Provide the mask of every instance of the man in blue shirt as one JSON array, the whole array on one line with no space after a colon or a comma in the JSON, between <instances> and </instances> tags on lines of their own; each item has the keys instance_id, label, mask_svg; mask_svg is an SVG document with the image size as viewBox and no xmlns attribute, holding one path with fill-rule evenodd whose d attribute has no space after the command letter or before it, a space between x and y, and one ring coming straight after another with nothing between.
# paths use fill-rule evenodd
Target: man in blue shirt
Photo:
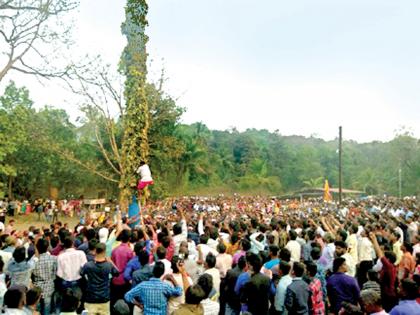
<instances>
[{"instance_id":1,"label":"man in blue shirt","mask_svg":"<svg viewBox=\"0 0 420 315\"><path fill-rule=\"evenodd\" d=\"M140 253L144 250L148 253L150 253L150 240L145 240L147 241L140 241L135 244L134 249L136 256L134 257L128 262L126 267L124 271L124 278L127 282L131 282L133 274L135 271L140 269L142 265L140 262L140 256L139 258Z\"/></svg>"},{"instance_id":2,"label":"man in blue shirt","mask_svg":"<svg viewBox=\"0 0 420 315\"><path fill-rule=\"evenodd\" d=\"M308 285L302 278L305 270L305 266L299 262L294 262L292 269L292 275L293 279L291 284L286 288L285 307L287 310L289 315L298 314L305 315L309 315L309 310L308 306L309 298L309 292Z\"/></svg>"},{"instance_id":3,"label":"man in blue shirt","mask_svg":"<svg viewBox=\"0 0 420 315\"><path fill-rule=\"evenodd\" d=\"M100 242L96 247L96 251L95 260L86 263L81 270L81 274L86 280L86 289L84 293L85 307L89 313L94 315L99 314L103 315L110 313L110 276L119 276L119 272L111 260L106 258L106 245Z\"/></svg>"},{"instance_id":4,"label":"man in blue shirt","mask_svg":"<svg viewBox=\"0 0 420 315\"><path fill-rule=\"evenodd\" d=\"M409 315L420 314L420 304L417 303L416 299L418 292L418 287L415 281L408 279L404 279L401 283L400 291L402 298L398 305L397 305L390 311L389 315Z\"/></svg>"},{"instance_id":5,"label":"man in blue shirt","mask_svg":"<svg viewBox=\"0 0 420 315\"><path fill-rule=\"evenodd\" d=\"M246 304L246 308L251 314L255 314L264 315L268 314L269 308L269 303L270 291L271 283L269 277L265 275L260 272L262 267L262 260L260 256L252 253L253 254L248 255L247 258L248 265L250 269L250 276L249 281L245 283L243 289L241 293L241 298L242 302Z\"/></svg>"},{"instance_id":6,"label":"man in blue shirt","mask_svg":"<svg viewBox=\"0 0 420 315\"><path fill-rule=\"evenodd\" d=\"M292 282L292 278L289 273L291 268L290 264L284 261L280 261L282 262L279 265L279 275L280 279L277 285L274 302L274 304L276 311L280 314L282 314L286 312L285 307L285 300L287 288Z\"/></svg>"},{"instance_id":7,"label":"man in blue shirt","mask_svg":"<svg viewBox=\"0 0 420 315\"><path fill-rule=\"evenodd\" d=\"M242 290L246 282L247 283L251 277L250 274L246 268L244 268L242 273L238 276L235 286L234 291L237 296L240 296Z\"/></svg>"},{"instance_id":8,"label":"man in blue shirt","mask_svg":"<svg viewBox=\"0 0 420 315\"><path fill-rule=\"evenodd\" d=\"M269 248L269 252L270 260L264 264L264 268L267 270L271 270L275 267L280 263L278 256L279 249L277 245L270 245Z\"/></svg>"},{"instance_id":9,"label":"man in blue shirt","mask_svg":"<svg viewBox=\"0 0 420 315\"><path fill-rule=\"evenodd\" d=\"M240 313L240 308L241 308L239 296L235 292L235 286L239 275L243 273L246 266L246 262L245 257L241 257L239 260L237 265L232 269L228 270L225 279L224 286L222 291L225 299L226 305L226 309L225 313L234 315Z\"/></svg>"},{"instance_id":10,"label":"man in blue shirt","mask_svg":"<svg viewBox=\"0 0 420 315\"><path fill-rule=\"evenodd\" d=\"M83 231L84 239L83 243L79 246L76 249L84 251L87 256L89 253L89 242L94 239L96 238L96 233L95 229L91 228L90 229L86 228Z\"/></svg>"},{"instance_id":11,"label":"man in blue shirt","mask_svg":"<svg viewBox=\"0 0 420 315\"><path fill-rule=\"evenodd\" d=\"M341 307L343 302L348 302L355 305L358 303L360 295L360 290L357 282L355 278L345 274L347 272L347 268L345 258L340 257L333 260L333 275L328 279L327 284L327 291L331 306L332 311L336 314L338 313Z\"/></svg>"},{"instance_id":12,"label":"man in blue shirt","mask_svg":"<svg viewBox=\"0 0 420 315\"><path fill-rule=\"evenodd\" d=\"M142 282L150 280L151 277L153 277L153 267L149 262L149 254L145 251L141 251L139 254L138 259L140 263L141 268L133 272L132 277L132 288L133 288Z\"/></svg>"},{"instance_id":13,"label":"man in blue shirt","mask_svg":"<svg viewBox=\"0 0 420 315\"><path fill-rule=\"evenodd\" d=\"M172 282L173 286L161 280L160 279L164 273L165 269L163 262L156 262L153 271L153 277L149 280L141 283L126 293L124 297L127 302L137 305L143 305L144 309L144 314L153 315L167 315L167 308L168 300L170 297L182 295L183 291L171 274L166 275L164 279Z\"/></svg>"}]
</instances>

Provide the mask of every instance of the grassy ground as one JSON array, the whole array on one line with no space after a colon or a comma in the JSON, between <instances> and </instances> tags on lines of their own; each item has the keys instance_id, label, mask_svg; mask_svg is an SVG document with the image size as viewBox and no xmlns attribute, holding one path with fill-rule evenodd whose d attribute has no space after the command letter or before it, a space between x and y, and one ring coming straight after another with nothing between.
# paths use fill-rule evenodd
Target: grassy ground
<instances>
[{"instance_id":1,"label":"grassy ground","mask_svg":"<svg viewBox=\"0 0 420 315\"><path fill-rule=\"evenodd\" d=\"M45 216L41 215L41 220L38 219L38 214L34 213L32 213L28 215L16 215L13 217L7 217L6 219L6 223L8 223L10 219L14 219L16 222L15 226L17 230L23 230L28 229L29 226L35 226L39 228L44 227L48 227L49 223L46 221ZM68 223L70 228L72 228L78 223L79 219L80 218L76 217L71 218L67 216L59 216L59 221L63 223Z\"/></svg>"}]
</instances>

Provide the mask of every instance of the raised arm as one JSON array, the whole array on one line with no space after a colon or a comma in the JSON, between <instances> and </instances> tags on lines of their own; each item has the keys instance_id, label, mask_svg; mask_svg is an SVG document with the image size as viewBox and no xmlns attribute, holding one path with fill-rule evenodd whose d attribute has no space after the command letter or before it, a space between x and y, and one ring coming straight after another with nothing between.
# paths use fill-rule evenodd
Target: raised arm
<instances>
[{"instance_id":1,"label":"raised arm","mask_svg":"<svg viewBox=\"0 0 420 315\"><path fill-rule=\"evenodd\" d=\"M375 251L378 258L380 259L384 256L383 252L378 243L376 236L372 231L369 235L373 245Z\"/></svg>"},{"instance_id":2,"label":"raised arm","mask_svg":"<svg viewBox=\"0 0 420 315\"><path fill-rule=\"evenodd\" d=\"M331 219L333 222L334 225L335 223L335 226L339 228L343 228L343 224L340 223L336 218L332 216Z\"/></svg>"},{"instance_id":3,"label":"raised arm","mask_svg":"<svg viewBox=\"0 0 420 315\"><path fill-rule=\"evenodd\" d=\"M188 235L187 221L186 218L184 211L181 207L179 210L179 211L181 218L182 234L183 236L187 237Z\"/></svg>"},{"instance_id":4,"label":"raised arm","mask_svg":"<svg viewBox=\"0 0 420 315\"><path fill-rule=\"evenodd\" d=\"M116 233L116 237L120 236L119 235L122 231L123 230L122 225L122 220L121 213L119 210L117 213L117 220Z\"/></svg>"},{"instance_id":5,"label":"raised arm","mask_svg":"<svg viewBox=\"0 0 420 315\"><path fill-rule=\"evenodd\" d=\"M327 232L332 234L335 235L335 232L327 222L326 223L325 217L321 217L321 223L323 227Z\"/></svg>"},{"instance_id":6,"label":"raised arm","mask_svg":"<svg viewBox=\"0 0 420 315\"><path fill-rule=\"evenodd\" d=\"M188 280L188 275L185 269L184 264L183 262L179 262L178 261L177 266L182 276L183 285L183 289L185 293L186 291L190 285L189 278Z\"/></svg>"},{"instance_id":7,"label":"raised arm","mask_svg":"<svg viewBox=\"0 0 420 315\"><path fill-rule=\"evenodd\" d=\"M202 265L204 262L203 255L200 243L198 246L197 244L198 257L197 264Z\"/></svg>"},{"instance_id":8,"label":"raised arm","mask_svg":"<svg viewBox=\"0 0 420 315\"><path fill-rule=\"evenodd\" d=\"M204 233L204 229L203 218L204 214L202 213L200 213L199 218L198 225L198 229L199 235L205 234Z\"/></svg>"}]
</instances>

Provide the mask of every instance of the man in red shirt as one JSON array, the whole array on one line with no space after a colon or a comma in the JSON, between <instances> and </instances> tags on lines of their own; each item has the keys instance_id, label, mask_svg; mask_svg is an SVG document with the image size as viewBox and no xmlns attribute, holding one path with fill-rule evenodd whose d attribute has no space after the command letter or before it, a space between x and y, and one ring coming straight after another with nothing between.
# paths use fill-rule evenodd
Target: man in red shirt
<instances>
[{"instance_id":1,"label":"man in red shirt","mask_svg":"<svg viewBox=\"0 0 420 315\"><path fill-rule=\"evenodd\" d=\"M378 243L375 233L370 233L370 237L377 256L381 261L383 266L380 273L380 280L383 305L384 309L388 312L398 303L398 300L395 288L395 284L397 277L397 269L395 265L396 260L396 256L394 252L390 251L386 251L384 254Z\"/></svg>"},{"instance_id":2,"label":"man in red shirt","mask_svg":"<svg viewBox=\"0 0 420 315\"><path fill-rule=\"evenodd\" d=\"M323 293L321 284L320 280L315 277L317 273L317 265L311 261L306 264L306 269L307 275L310 280L308 287L311 293L310 298L310 302L309 315L325 315L325 309Z\"/></svg>"},{"instance_id":3,"label":"man in red shirt","mask_svg":"<svg viewBox=\"0 0 420 315\"><path fill-rule=\"evenodd\" d=\"M117 277L113 278L111 284L111 306L119 299L123 299L126 292L132 288L129 283L125 281L124 276L124 271L128 263L134 255L133 251L129 245L129 241L132 233L128 230L123 230L120 235L121 244L112 251L111 257L112 261L118 269L121 274Z\"/></svg>"}]
</instances>

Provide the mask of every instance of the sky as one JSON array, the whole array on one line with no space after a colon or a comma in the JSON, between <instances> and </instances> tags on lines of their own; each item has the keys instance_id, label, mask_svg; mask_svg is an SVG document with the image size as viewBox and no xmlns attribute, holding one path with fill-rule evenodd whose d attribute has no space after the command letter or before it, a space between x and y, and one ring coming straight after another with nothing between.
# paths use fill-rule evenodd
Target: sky
<instances>
[{"instance_id":1,"label":"sky","mask_svg":"<svg viewBox=\"0 0 420 315\"><path fill-rule=\"evenodd\" d=\"M375 140L386 141L392 139L397 129L406 126L416 137L420 137L420 42L418 38L420 2L416 0L409 1L379 0L302 0L298 1L266 0L260 1L240 0L149 0L148 30L149 78L155 81L164 66L166 78L165 91L178 100L177 104L187 109L181 120L186 123L201 121L213 129L227 129L235 127L239 130L250 128L277 130L283 135L315 135L329 140L337 137L338 126L343 125L343 138L364 142ZM124 0L81 0L81 6L75 15L75 52L80 53L100 54L103 60L116 67L125 40L119 30L124 17ZM47 104L65 108L75 117L80 114L70 95L54 84L39 85L36 80L11 73L8 77L28 87L37 106Z\"/></svg>"}]
</instances>

